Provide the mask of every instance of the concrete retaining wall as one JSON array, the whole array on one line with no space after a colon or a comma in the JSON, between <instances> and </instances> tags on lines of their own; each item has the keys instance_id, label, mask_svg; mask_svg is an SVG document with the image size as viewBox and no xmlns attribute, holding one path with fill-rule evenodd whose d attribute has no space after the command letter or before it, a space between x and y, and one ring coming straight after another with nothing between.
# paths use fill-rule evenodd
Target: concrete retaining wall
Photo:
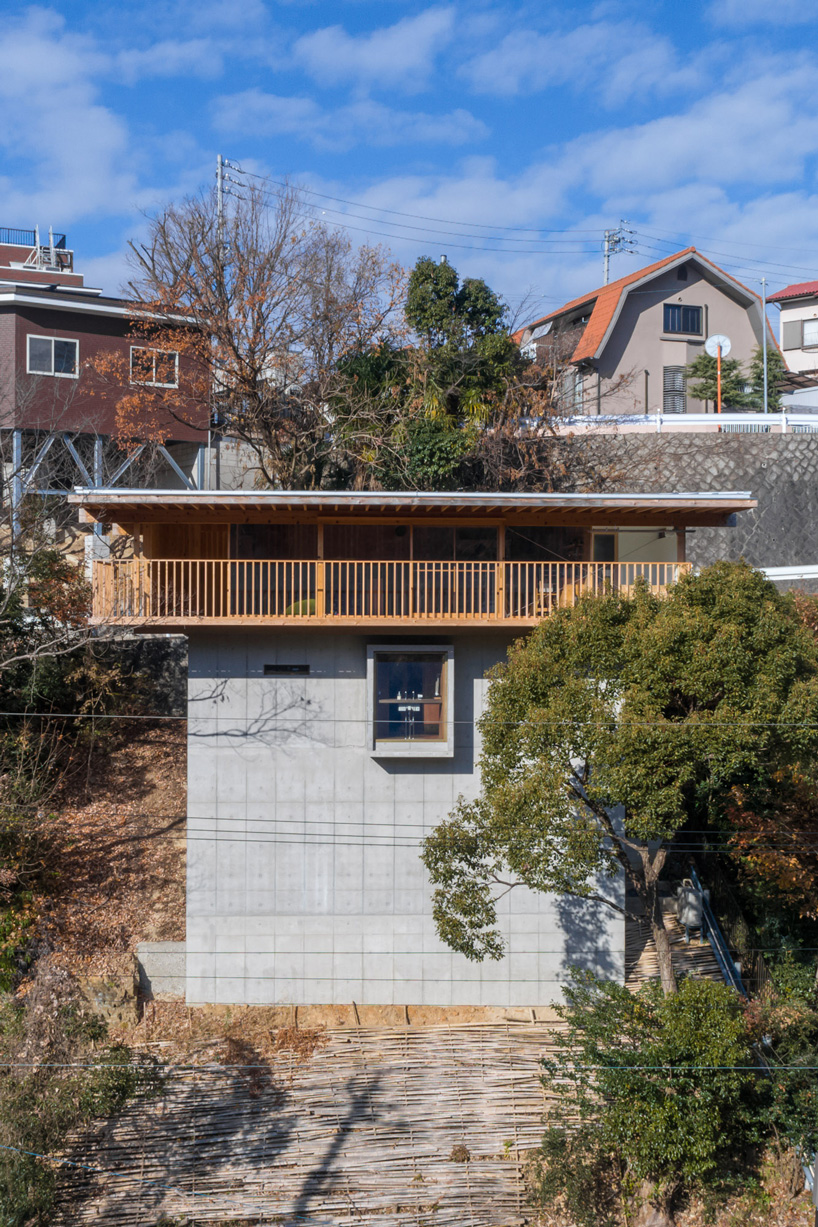
<instances>
[{"instance_id":1,"label":"concrete retaining wall","mask_svg":"<svg viewBox=\"0 0 818 1227\"><path fill-rule=\"evenodd\" d=\"M165 942L142 942L137 945L137 961L140 993L145 1000L155 1000L183 998L185 991L185 942Z\"/></svg>"},{"instance_id":2,"label":"concrete retaining wall","mask_svg":"<svg viewBox=\"0 0 818 1227\"><path fill-rule=\"evenodd\" d=\"M699 529L689 534L687 557L697 565L706 565L722 558L736 560L742 557L757 567L818 563L818 435L667 434L651 436L598 436L590 445L606 468L611 468L619 475L608 489L639 492L747 489L759 502L757 511L741 514L734 529Z\"/></svg>"}]
</instances>

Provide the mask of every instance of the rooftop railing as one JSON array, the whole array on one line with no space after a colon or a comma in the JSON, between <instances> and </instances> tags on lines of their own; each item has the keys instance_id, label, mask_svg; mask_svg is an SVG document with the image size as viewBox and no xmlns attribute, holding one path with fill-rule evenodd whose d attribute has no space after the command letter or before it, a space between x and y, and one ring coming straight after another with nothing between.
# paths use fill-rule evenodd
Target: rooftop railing
<instances>
[{"instance_id":1,"label":"rooftop railing","mask_svg":"<svg viewBox=\"0 0 818 1227\"><path fill-rule=\"evenodd\" d=\"M0 244L29 247L37 246L38 238L36 230L30 230L0 227ZM62 250L66 248L67 235L54 233L53 238L55 248Z\"/></svg>"}]
</instances>

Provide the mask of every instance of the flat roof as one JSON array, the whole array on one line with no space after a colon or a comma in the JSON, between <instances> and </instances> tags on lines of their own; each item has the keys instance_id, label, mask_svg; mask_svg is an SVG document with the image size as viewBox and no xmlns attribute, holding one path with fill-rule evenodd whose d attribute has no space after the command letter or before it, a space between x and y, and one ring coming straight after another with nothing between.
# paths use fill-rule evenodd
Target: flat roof
<instances>
[{"instance_id":1,"label":"flat roof","mask_svg":"<svg viewBox=\"0 0 818 1227\"><path fill-rule=\"evenodd\" d=\"M149 522L266 522L301 519L390 519L410 516L414 519L454 518L516 520L532 523L612 524L683 523L710 525L724 525L734 513L757 507L749 491L668 492L652 493L469 493L369 492L153 490L75 488L68 501L82 508L91 520L129 524Z\"/></svg>"}]
</instances>

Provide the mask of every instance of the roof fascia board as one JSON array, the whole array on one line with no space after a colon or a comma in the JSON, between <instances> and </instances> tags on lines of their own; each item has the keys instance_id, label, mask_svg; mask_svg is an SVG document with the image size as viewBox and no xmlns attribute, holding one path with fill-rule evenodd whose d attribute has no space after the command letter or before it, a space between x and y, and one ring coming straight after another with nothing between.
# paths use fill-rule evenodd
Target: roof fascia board
<instances>
[{"instance_id":1,"label":"roof fascia board","mask_svg":"<svg viewBox=\"0 0 818 1227\"><path fill-rule=\"evenodd\" d=\"M49 309L96 315L107 315L132 319L142 318L149 319L166 319L173 323L193 323L188 317L173 315L165 316L150 312L134 310L130 305L117 306L104 304L98 298L82 302L49 299L22 294L15 291L5 291L0 286L0 305L45 307Z\"/></svg>"},{"instance_id":2,"label":"roof fascia board","mask_svg":"<svg viewBox=\"0 0 818 1227\"><path fill-rule=\"evenodd\" d=\"M73 501L106 499L132 501L135 494L148 503L162 500L214 502L272 502L316 504L384 505L455 504L515 505L612 504L625 501L649 503L659 501L719 500L746 499L753 497L749 491L727 490L680 492L676 491L603 493L584 494L573 492L559 494L521 493L517 494L437 492L418 494L406 492L365 492L282 490L255 491L154 489L111 487L78 487L74 488L70 496Z\"/></svg>"}]
</instances>

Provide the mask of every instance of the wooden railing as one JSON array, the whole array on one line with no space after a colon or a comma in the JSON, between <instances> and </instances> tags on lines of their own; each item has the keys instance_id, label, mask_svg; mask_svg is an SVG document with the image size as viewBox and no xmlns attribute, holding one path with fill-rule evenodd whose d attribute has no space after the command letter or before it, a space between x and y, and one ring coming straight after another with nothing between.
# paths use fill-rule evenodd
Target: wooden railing
<instances>
[{"instance_id":1,"label":"wooden railing","mask_svg":"<svg viewBox=\"0 0 818 1227\"><path fill-rule=\"evenodd\" d=\"M677 580L690 564L659 562L604 563L375 561L195 560L137 559L97 561L94 566L93 601L94 620L139 623L147 621L175 624L230 621L294 623L321 621L347 623L398 622L504 622L533 623L556 608L573 604L581 593L614 589L628 594L641 579L657 594Z\"/></svg>"}]
</instances>

